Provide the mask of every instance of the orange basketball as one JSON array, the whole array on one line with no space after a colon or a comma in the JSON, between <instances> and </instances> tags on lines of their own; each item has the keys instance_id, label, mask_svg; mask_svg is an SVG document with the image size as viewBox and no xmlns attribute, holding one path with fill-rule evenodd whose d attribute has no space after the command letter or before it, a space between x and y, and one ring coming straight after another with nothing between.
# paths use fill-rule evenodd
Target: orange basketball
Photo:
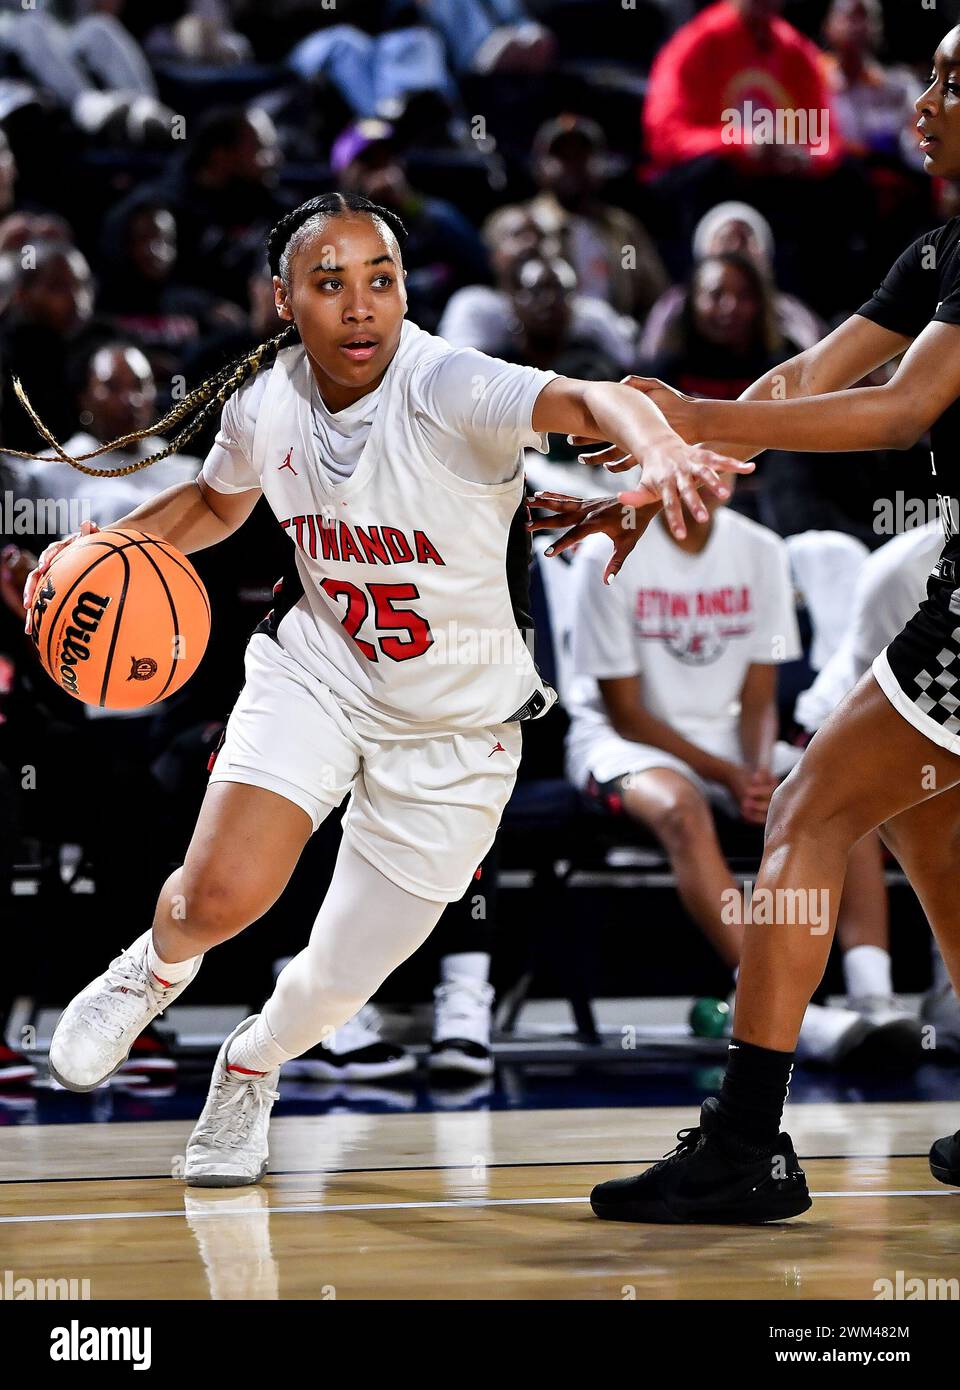
<instances>
[{"instance_id":1,"label":"orange basketball","mask_svg":"<svg viewBox=\"0 0 960 1390\"><path fill-rule=\"evenodd\" d=\"M32 638L43 667L62 689L82 702L112 709L134 709L157 703L177 691L199 667L210 633L210 604L204 587L189 560L170 543L136 530L107 529L80 538L56 556L34 598Z\"/></svg>"}]
</instances>

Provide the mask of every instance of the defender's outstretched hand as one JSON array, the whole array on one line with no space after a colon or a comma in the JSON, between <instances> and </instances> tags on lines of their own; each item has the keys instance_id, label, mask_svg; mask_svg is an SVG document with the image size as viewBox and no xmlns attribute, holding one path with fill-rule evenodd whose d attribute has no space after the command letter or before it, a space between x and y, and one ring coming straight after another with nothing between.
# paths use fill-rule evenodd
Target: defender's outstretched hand
<instances>
[{"instance_id":1,"label":"defender's outstretched hand","mask_svg":"<svg viewBox=\"0 0 960 1390\"><path fill-rule=\"evenodd\" d=\"M675 537L682 540L686 534L681 501L695 520L706 521L707 511L698 490L704 487L723 499L730 495L730 487L721 478L724 473L751 473L755 464L727 457L701 445L697 415L698 401L656 379L631 375L619 383L637 390L655 405L675 433L671 436L668 432L649 445L627 451L617 442L579 456L579 461L587 465L604 467L611 472L620 472L640 466L640 486L620 494L620 500L627 506L642 507L656 500L662 501L667 522ZM574 445L595 443L589 436L573 435L569 438Z\"/></svg>"},{"instance_id":2,"label":"defender's outstretched hand","mask_svg":"<svg viewBox=\"0 0 960 1390\"><path fill-rule=\"evenodd\" d=\"M687 536L683 508L696 521L707 521L708 512L699 491L703 488L725 500L732 488L721 474L751 472L752 466L681 438L654 400L642 388L642 383L660 389L652 379L632 378L625 383L593 382L557 377L543 388L534 404L531 423L537 433L559 432L597 442L608 441L616 453L607 464L614 472L640 465L639 485L630 491L630 503L640 508L653 503L662 505L670 531L679 541ZM664 387L671 399L677 394Z\"/></svg>"},{"instance_id":3,"label":"defender's outstretched hand","mask_svg":"<svg viewBox=\"0 0 960 1390\"><path fill-rule=\"evenodd\" d=\"M745 473L753 470L753 463L744 463L716 453L705 447L687 445L677 441L644 450L640 463L639 486L618 495L618 500L624 507L641 509L655 501L662 504L668 526L675 537L681 540L686 536L683 508L697 521L706 521L709 514L698 490L705 488L725 501L731 494L731 487L720 476L725 473ZM631 459L618 467L611 467L609 471L621 471L634 465Z\"/></svg>"}]
</instances>

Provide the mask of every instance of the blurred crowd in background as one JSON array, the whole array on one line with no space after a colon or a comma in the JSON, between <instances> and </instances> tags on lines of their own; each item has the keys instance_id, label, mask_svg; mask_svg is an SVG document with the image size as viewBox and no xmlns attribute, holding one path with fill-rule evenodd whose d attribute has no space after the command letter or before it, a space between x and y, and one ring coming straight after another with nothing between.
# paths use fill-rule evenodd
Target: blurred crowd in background
<instances>
[{"instance_id":1,"label":"blurred crowd in background","mask_svg":"<svg viewBox=\"0 0 960 1390\"><path fill-rule=\"evenodd\" d=\"M324 189L355 190L398 211L410 232L405 252L410 319L454 344L576 377L656 376L694 395L729 399L859 307L909 240L955 214L957 191L922 174L913 104L928 78L931 55L954 16L908 0L530 0L335 0L0 0L0 447L39 451L44 445L10 388L17 376L54 436L73 454L149 424L179 392L277 330L263 237L282 212ZM25 567L54 536L30 534L18 501L73 500L102 526L161 488L196 475L210 436L195 451L119 480L91 480L58 461L31 463L0 455L3 546L0 651L0 847L6 883L25 855L60 870L58 845L78 843L109 911L139 925L150 914L168 863L180 862L204 788L206 760L241 685L244 641L266 609L289 542L262 502L239 534L196 559L216 615L209 654L189 686L154 712L122 717L84 708L55 689L25 649L19 600ZM890 539L877 522L877 498L935 496L922 448L913 454L765 455L731 507L785 539L824 532L849 538L859 561ZM821 564L817 547L795 547L795 584L840 645L850 606L831 569L842 544ZM559 437L538 480L586 496L609 484L588 475ZM788 142L749 137L751 115L788 108L822 117ZM159 447L150 437L102 461L115 468ZM740 111L747 134L731 142L724 112ZM812 659L806 625L806 684L827 656ZM562 736L548 774L563 776ZM28 764L43 795L23 784ZM83 768L83 798L68 793Z\"/></svg>"}]
</instances>

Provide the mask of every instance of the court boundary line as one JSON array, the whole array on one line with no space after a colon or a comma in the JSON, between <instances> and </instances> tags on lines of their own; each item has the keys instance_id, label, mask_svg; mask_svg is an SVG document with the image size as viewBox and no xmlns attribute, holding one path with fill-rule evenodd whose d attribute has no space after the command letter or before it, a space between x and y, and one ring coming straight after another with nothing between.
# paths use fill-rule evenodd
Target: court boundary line
<instances>
[{"instance_id":1,"label":"court boundary line","mask_svg":"<svg viewBox=\"0 0 960 1390\"><path fill-rule=\"evenodd\" d=\"M343 1214L353 1212L484 1209L500 1207L589 1204L589 1196L562 1197L472 1198L370 1203L318 1203L262 1205L248 1211L239 1211L226 1205L211 1204L206 1211L188 1212L185 1208L142 1211L27 1214L0 1216L0 1225L29 1224L59 1224L88 1221L186 1218L193 1216L203 1219L300 1214ZM960 1197L960 1190L941 1187L936 1189L843 1191L811 1192L813 1199L919 1197ZM229 1190L202 1188L195 1191Z\"/></svg>"},{"instance_id":2,"label":"court boundary line","mask_svg":"<svg viewBox=\"0 0 960 1390\"><path fill-rule=\"evenodd\" d=\"M476 1166L471 1163L456 1164L387 1166L377 1167L270 1170L267 1176L273 1177L298 1176L332 1176L372 1173L435 1172L470 1171ZM44 1177L0 1178L0 1187L28 1184L48 1184L78 1182L119 1182L173 1180L168 1172L146 1174L55 1176ZM632 1158L619 1160L532 1160L484 1164L484 1170L503 1170L532 1167L546 1168L576 1166L633 1166L656 1163L660 1158ZM917 1153L873 1154L835 1154L803 1155L801 1162L854 1160L875 1161L898 1159L928 1158L929 1150Z\"/></svg>"}]
</instances>

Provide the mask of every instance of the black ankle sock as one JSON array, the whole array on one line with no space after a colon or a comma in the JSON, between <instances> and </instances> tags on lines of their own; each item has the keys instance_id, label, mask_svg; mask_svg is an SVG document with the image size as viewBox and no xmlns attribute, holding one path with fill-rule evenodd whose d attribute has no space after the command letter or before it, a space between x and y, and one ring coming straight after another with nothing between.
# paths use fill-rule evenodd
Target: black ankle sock
<instances>
[{"instance_id":1,"label":"black ankle sock","mask_svg":"<svg viewBox=\"0 0 960 1390\"><path fill-rule=\"evenodd\" d=\"M725 1127L750 1143L763 1144L774 1142L778 1136L795 1054L771 1050L732 1038L729 1046L727 1066L719 1097L718 1117Z\"/></svg>"}]
</instances>

